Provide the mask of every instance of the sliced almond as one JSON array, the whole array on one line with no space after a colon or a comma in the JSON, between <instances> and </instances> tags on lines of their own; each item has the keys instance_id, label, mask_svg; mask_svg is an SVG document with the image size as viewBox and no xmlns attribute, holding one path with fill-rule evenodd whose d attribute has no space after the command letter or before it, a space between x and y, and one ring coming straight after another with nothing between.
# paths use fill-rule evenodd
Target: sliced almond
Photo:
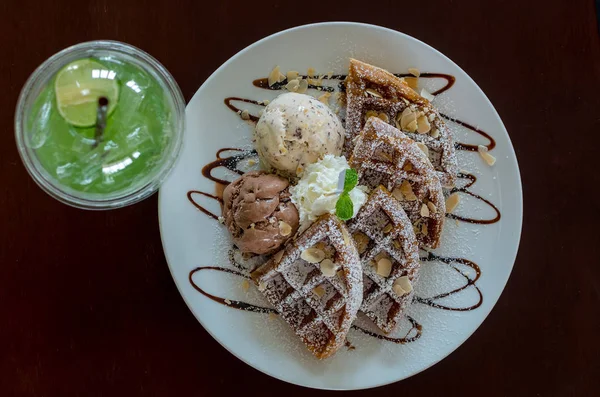
<instances>
[{"instance_id":1,"label":"sliced almond","mask_svg":"<svg viewBox=\"0 0 600 397\"><path fill-rule=\"evenodd\" d=\"M390 259L386 258L381 258L377 263L376 273L379 275L383 277L387 277L390 275L392 268L392 263Z\"/></svg>"},{"instance_id":2,"label":"sliced almond","mask_svg":"<svg viewBox=\"0 0 600 397\"><path fill-rule=\"evenodd\" d=\"M421 142L417 142L417 145L426 156L427 157L429 156L429 152L428 148L425 144Z\"/></svg>"},{"instance_id":3,"label":"sliced almond","mask_svg":"<svg viewBox=\"0 0 600 397\"><path fill-rule=\"evenodd\" d=\"M408 276L402 276L395 280L393 284L394 292L396 292L396 287L398 287L404 292L401 294L397 294L400 295L404 295L409 293L413 290L412 285Z\"/></svg>"},{"instance_id":4,"label":"sliced almond","mask_svg":"<svg viewBox=\"0 0 600 397\"><path fill-rule=\"evenodd\" d=\"M429 121L425 115L421 115L417 120L417 132L421 134L423 134L428 133L431 129L431 127Z\"/></svg>"},{"instance_id":5,"label":"sliced almond","mask_svg":"<svg viewBox=\"0 0 600 397\"><path fill-rule=\"evenodd\" d=\"M244 120L249 120L250 118L249 111L247 110L242 110L241 114L241 118Z\"/></svg>"},{"instance_id":6,"label":"sliced almond","mask_svg":"<svg viewBox=\"0 0 600 397\"><path fill-rule=\"evenodd\" d=\"M304 93L307 91L308 87L308 81L304 79L303 79L299 81L299 86L296 92L300 93Z\"/></svg>"},{"instance_id":7,"label":"sliced almond","mask_svg":"<svg viewBox=\"0 0 600 397\"><path fill-rule=\"evenodd\" d=\"M292 231L292 227L287 223L283 221L281 221L279 222L279 226L280 234L283 236L288 236L290 235Z\"/></svg>"},{"instance_id":8,"label":"sliced almond","mask_svg":"<svg viewBox=\"0 0 600 397\"><path fill-rule=\"evenodd\" d=\"M418 85L418 78L416 77L405 77L405 81L408 86L414 90L416 90Z\"/></svg>"},{"instance_id":9,"label":"sliced almond","mask_svg":"<svg viewBox=\"0 0 600 397\"><path fill-rule=\"evenodd\" d=\"M390 232L393 228L393 224L391 222L389 223L384 227L382 231L386 234Z\"/></svg>"},{"instance_id":10,"label":"sliced almond","mask_svg":"<svg viewBox=\"0 0 600 397\"><path fill-rule=\"evenodd\" d=\"M406 162L403 167L403 170L406 171L412 171L413 169L413 167L411 163L407 162Z\"/></svg>"},{"instance_id":11,"label":"sliced almond","mask_svg":"<svg viewBox=\"0 0 600 397\"><path fill-rule=\"evenodd\" d=\"M408 181L404 179L400 186L400 190L405 199L409 201L413 201L417 200L417 198L413 191L412 187Z\"/></svg>"},{"instance_id":12,"label":"sliced almond","mask_svg":"<svg viewBox=\"0 0 600 397\"><path fill-rule=\"evenodd\" d=\"M480 155L483 159L489 166L493 166L496 162L496 158L490 154L489 155L488 149L486 146L480 145L478 147L478 151Z\"/></svg>"},{"instance_id":13,"label":"sliced almond","mask_svg":"<svg viewBox=\"0 0 600 397\"><path fill-rule=\"evenodd\" d=\"M410 123L414 122L417 118L417 114L407 107L402 113L400 117L400 129L405 130L407 129Z\"/></svg>"},{"instance_id":14,"label":"sliced almond","mask_svg":"<svg viewBox=\"0 0 600 397\"><path fill-rule=\"evenodd\" d=\"M423 223L421 227L421 233L427 236L428 234L428 228L427 223Z\"/></svg>"},{"instance_id":15,"label":"sliced almond","mask_svg":"<svg viewBox=\"0 0 600 397\"><path fill-rule=\"evenodd\" d=\"M374 258L375 264L379 262L381 259L388 258L389 260L387 253L383 251L381 252L379 252Z\"/></svg>"},{"instance_id":16,"label":"sliced almond","mask_svg":"<svg viewBox=\"0 0 600 397\"><path fill-rule=\"evenodd\" d=\"M451 213L458 205L460 201L460 196L456 193L452 193L446 200L445 204L447 213Z\"/></svg>"},{"instance_id":17,"label":"sliced almond","mask_svg":"<svg viewBox=\"0 0 600 397\"><path fill-rule=\"evenodd\" d=\"M392 241L393 244L396 249L401 249L401 242L397 239L396 239Z\"/></svg>"},{"instance_id":18,"label":"sliced almond","mask_svg":"<svg viewBox=\"0 0 600 397\"><path fill-rule=\"evenodd\" d=\"M232 304L231 300L227 299L224 299L224 301L227 305L231 305Z\"/></svg>"},{"instance_id":19,"label":"sliced almond","mask_svg":"<svg viewBox=\"0 0 600 397\"><path fill-rule=\"evenodd\" d=\"M435 96L427 91L427 90L423 88L420 92L421 97L425 98L426 99L431 102L432 101L435 99Z\"/></svg>"},{"instance_id":20,"label":"sliced almond","mask_svg":"<svg viewBox=\"0 0 600 397\"><path fill-rule=\"evenodd\" d=\"M273 257L273 259L275 263L279 263L281 260L284 253L284 250L280 250L280 251L276 253Z\"/></svg>"},{"instance_id":21,"label":"sliced almond","mask_svg":"<svg viewBox=\"0 0 600 397\"><path fill-rule=\"evenodd\" d=\"M436 214L437 212L437 208L433 202L429 201L428 200L427 205L428 207L430 212L433 214Z\"/></svg>"},{"instance_id":22,"label":"sliced almond","mask_svg":"<svg viewBox=\"0 0 600 397\"><path fill-rule=\"evenodd\" d=\"M325 288L322 286L320 285L313 288L312 292L317 296L320 298L326 293Z\"/></svg>"},{"instance_id":23,"label":"sliced almond","mask_svg":"<svg viewBox=\"0 0 600 397\"><path fill-rule=\"evenodd\" d=\"M359 254L363 254L366 250L368 246L370 240L364 233L360 232L355 232L353 235L354 240L356 244Z\"/></svg>"},{"instance_id":24,"label":"sliced almond","mask_svg":"<svg viewBox=\"0 0 600 397\"><path fill-rule=\"evenodd\" d=\"M404 197L402 192L400 188L396 187L391 193L393 197L400 201L403 201L404 199Z\"/></svg>"},{"instance_id":25,"label":"sliced almond","mask_svg":"<svg viewBox=\"0 0 600 397\"><path fill-rule=\"evenodd\" d=\"M338 269L337 268L333 261L329 259L324 259L320 264L320 269L322 273L325 277L333 277L336 273Z\"/></svg>"},{"instance_id":26,"label":"sliced almond","mask_svg":"<svg viewBox=\"0 0 600 397\"><path fill-rule=\"evenodd\" d=\"M406 126L406 131L410 132L414 132L417 131L418 125L416 120L415 120L411 122Z\"/></svg>"},{"instance_id":27,"label":"sliced almond","mask_svg":"<svg viewBox=\"0 0 600 397\"><path fill-rule=\"evenodd\" d=\"M382 95L377 91L373 89L369 88L368 87L365 91L368 95L373 97L382 98Z\"/></svg>"},{"instance_id":28,"label":"sliced almond","mask_svg":"<svg viewBox=\"0 0 600 397\"><path fill-rule=\"evenodd\" d=\"M302 259L310 263L318 263L322 261L325 257L325 252L317 248L312 247L314 248L309 248L304 250L301 254L301 259Z\"/></svg>"},{"instance_id":29,"label":"sliced almond","mask_svg":"<svg viewBox=\"0 0 600 397\"><path fill-rule=\"evenodd\" d=\"M248 290L250 286L250 284L248 280L246 279L245 278L242 282L242 288L244 291L248 291Z\"/></svg>"},{"instance_id":30,"label":"sliced almond","mask_svg":"<svg viewBox=\"0 0 600 397\"><path fill-rule=\"evenodd\" d=\"M289 80L289 81L286 85L286 89L289 91L293 92L297 92L300 84L300 81L297 79L291 79L293 80Z\"/></svg>"},{"instance_id":31,"label":"sliced almond","mask_svg":"<svg viewBox=\"0 0 600 397\"><path fill-rule=\"evenodd\" d=\"M286 74L287 80L290 81L296 79L298 79L299 75L299 72L295 71L288 71Z\"/></svg>"},{"instance_id":32,"label":"sliced almond","mask_svg":"<svg viewBox=\"0 0 600 397\"><path fill-rule=\"evenodd\" d=\"M422 204L420 211L420 215L423 217L429 217L430 213L428 206L426 204Z\"/></svg>"},{"instance_id":33,"label":"sliced almond","mask_svg":"<svg viewBox=\"0 0 600 397\"><path fill-rule=\"evenodd\" d=\"M378 117L378 112L373 110L368 110L365 114L365 120L367 120L372 117Z\"/></svg>"},{"instance_id":34,"label":"sliced almond","mask_svg":"<svg viewBox=\"0 0 600 397\"><path fill-rule=\"evenodd\" d=\"M413 76L418 77L420 76L420 72L419 69L415 68L408 68L408 72L413 75Z\"/></svg>"},{"instance_id":35,"label":"sliced almond","mask_svg":"<svg viewBox=\"0 0 600 397\"><path fill-rule=\"evenodd\" d=\"M430 133L430 135L434 138L438 138L440 135L439 130L437 128L433 128Z\"/></svg>"},{"instance_id":36,"label":"sliced almond","mask_svg":"<svg viewBox=\"0 0 600 397\"><path fill-rule=\"evenodd\" d=\"M328 105L329 101L330 98L332 94L329 92L325 92L324 94L318 97L318 100L323 103L327 105Z\"/></svg>"},{"instance_id":37,"label":"sliced almond","mask_svg":"<svg viewBox=\"0 0 600 397\"><path fill-rule=\"evenodd\" d=\"M379 113L378 116L380 119L387 123L388 121L389 123L389 118L387 114L383 113Z\"/></svg>"},{"instance_id":38,"label":"sliced almond","mask_svg":"<svg viewBox=\"0 0 600 397\"><path fill-rule=\"evenodd\" d=\"M279 82L282 82L285 78L285 76L280 72L280 68L277 64L270 73L268 77L268 84L270 87Z\"/></svg>"},{"instance_id":39,"label":"sliced almond","mask_svg":"<svg viewBox=\"0 0 600 397\"><path fill-rule=\"evenodd\" d=\"M429 114L428 119L431 122L433 122L436 118L437 117L435 112L433 112Z\"/></svg>"}]
</instances>

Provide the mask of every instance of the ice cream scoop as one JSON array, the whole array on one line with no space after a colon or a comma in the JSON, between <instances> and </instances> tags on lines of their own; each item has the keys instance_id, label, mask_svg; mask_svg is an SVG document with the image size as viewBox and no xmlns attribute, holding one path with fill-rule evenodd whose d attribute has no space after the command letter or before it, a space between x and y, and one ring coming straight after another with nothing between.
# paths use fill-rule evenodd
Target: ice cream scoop
<instances>
[{"instance_id":1,"label":"ice cream scoop","mask_svg":"<svg viewBox=\"0 0 600 397\"><path fill-rule=\"evenodd\" d=\"M226 187L223 194L223 212L224 222L231 234L235 244L243 253L266 254L274 252L288 239L294 235L298 228L299 222L299 217L297 209L291 201L288 187L289 181L279 176L259 171L252 171L246 173Z\"/></svg>"},{"instance_id":2,"label":"ice cream scoop","mask_svg":"<svg viewBox=\"0 0 600 397\"><path fill-rule=\"evenodd\" d=\"M340 155L343 147L345 133L344 128L339 118L324 104L309 95L294 93L287 93L279 96L266 107L257 124L255 132L255 147L264 164L287 176L295 176L303 171L307 165L315 162L326 154Z\"/></svg>"}]
</instances>

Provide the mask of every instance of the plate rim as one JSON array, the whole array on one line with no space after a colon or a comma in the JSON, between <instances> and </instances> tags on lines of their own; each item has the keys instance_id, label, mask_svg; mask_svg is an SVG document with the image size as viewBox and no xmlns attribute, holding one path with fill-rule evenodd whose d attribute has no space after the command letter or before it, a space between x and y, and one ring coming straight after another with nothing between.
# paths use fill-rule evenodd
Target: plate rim
<instances>
[{"instance_id":1,"label":"plate rim","mask_svg":"<svg viewBox=\"0 0 600 397\"><path fill-rule=\"evenodd\" d=\"M515 265L521 241L523 218L523 195L521 174L518 159L509 133L498 112L490 100L474 79L455 62L444 54L428 44L405 33L389 28L378 25L358 22L342 21L328 21L301 25L276 32L250 44L230 57L206 78L186 105L186 115L188 106L199 96L213 78L237 58L261 44L278 36L296 31L318 27L333 26L359 27L384 31L402 36L404 38L424 46L452 64L466 76L482 96L493 111L494 116L501 127L510 144L507 149L511 152L514 163L517 178L516 191L518 198L515 203L519 214L517 218L516 243L509 253L510 267L506 279L503 283L500 293L488 310L483 315L480 323L474 329L467 331L452 350L433 361L427 366L415 371L400 379L385 381L362 387L325 387L303 384L293 380L286 379L267 370L254 365L240 355L230 349L218 336L207 328L204 323L194 311L190 302L184 293L174 273L174 269L168 256L163 235L162 202L163 188L159 188L158 201L158 216L159 230L163 252L170 273L180 295L186 304L188 309L208 334L232 355L254 369L278 380L291 384L317 390L366 390L399 382L421 373L435 365L453 353L460 347L478 330L497 304L505 289ZM177 160L172 169L177 166Z\"/></svg>"}]
</instances>

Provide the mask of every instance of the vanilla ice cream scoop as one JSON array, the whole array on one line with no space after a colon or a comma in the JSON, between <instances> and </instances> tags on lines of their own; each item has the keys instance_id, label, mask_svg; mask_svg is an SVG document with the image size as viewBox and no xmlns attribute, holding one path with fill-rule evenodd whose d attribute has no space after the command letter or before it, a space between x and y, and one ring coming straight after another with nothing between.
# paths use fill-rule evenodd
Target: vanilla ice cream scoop
<instances>
[{"instance_id":1,"label":"vanilla ice cream scoop","mask_svg":"<svg viewBox=\"0 0 600 397\"><path fill-rule=\"evenodd\" d=\"M279 96L267 106L257 124L255 132L255 147L262 161L268 166L288 176L295 176L305 169L307 165L315 162L326 154L340 156L344 141L344 128L338 117L324 104L309 95L294 93L287 93Z\"/></svg>"}]
</instances>

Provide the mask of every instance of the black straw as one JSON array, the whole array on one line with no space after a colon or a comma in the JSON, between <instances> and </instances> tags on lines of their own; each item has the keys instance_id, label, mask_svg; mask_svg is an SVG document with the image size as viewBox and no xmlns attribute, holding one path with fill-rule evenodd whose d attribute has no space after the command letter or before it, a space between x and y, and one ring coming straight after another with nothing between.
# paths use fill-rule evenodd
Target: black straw
<instances>
[{"instance_id":1,"label":"black straw","mask_svg":"<svg viewBox=\"0 0 600 397\"><path fill-rule=\"evenodd\" d=\"M109 100L105 97L100 97L98 100L98 105L96 122L95 131L95 140L94 147L96 147L102 140L105 128L106 128L106 122Z\"/></svg>"}]
</instances>

